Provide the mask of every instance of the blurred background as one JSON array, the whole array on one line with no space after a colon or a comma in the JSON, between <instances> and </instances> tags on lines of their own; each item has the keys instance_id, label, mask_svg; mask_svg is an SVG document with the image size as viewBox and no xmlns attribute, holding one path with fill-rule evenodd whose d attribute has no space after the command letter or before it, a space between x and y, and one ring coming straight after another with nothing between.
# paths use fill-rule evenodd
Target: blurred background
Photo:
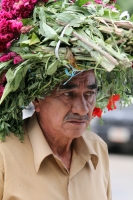
<instances>
[{"instance_id":1,"label":"blurred background","mask_svg":"<svg viewBox=\"0 0 133 200\"><path fill-rule=\"evenodd\" d=\"M109 151L110 171L112 188L112 192L113 200L133 200L133 104L129 107L124 107L126 108L121 109L121 106L118 101L117 105L117 109L115 110L104 113L102 117L103 119L103 124L101 125L98 118L96 118L92 121L91 126L91 130L98 134L107 143ZM117 0L117 4L121 7L123 12L127 10L131 16L133 13L133 0ZM32 104L31 103L27 109L23 111L23 116L24 118L28 117L33 114L34 109ZM133 103L133 99L132 102Z\"/></svg>"},{"instance_id":2,"label":"blurred background","mask_svg":"<svg viewBox=\"0 0 133 200\"><path fill-rule=\"evenodd\" d=\"M116 2L119 6L120 4L120 8L121 7L123 11L128 11L131 16L133 13L133 0L116 0Z\"/></svg>"},{"instance_id":3,"label":"blurred background","mask_svg":"<svg viewBox=\"0 0 133 200\"><path fill-rule=\"evenodd\" d=\"M120 107L119 102L117 106L118 108L119 109L113 111L109 111L104 117L105 123L98 131L99 124L95 128L93 123L92 126L96 132L97 131L101 135L103 129L103 136L102 134L103 139L107 142L109 148L110 170L111 179L112 187L112 192L113 200L133 200L133 103L129 108L125 108L121 110ZM128 11L130 15L130 17L133 13L133 0L116 0L117 4L122 8L122 11Z\"/></svg>"}]
</instances>

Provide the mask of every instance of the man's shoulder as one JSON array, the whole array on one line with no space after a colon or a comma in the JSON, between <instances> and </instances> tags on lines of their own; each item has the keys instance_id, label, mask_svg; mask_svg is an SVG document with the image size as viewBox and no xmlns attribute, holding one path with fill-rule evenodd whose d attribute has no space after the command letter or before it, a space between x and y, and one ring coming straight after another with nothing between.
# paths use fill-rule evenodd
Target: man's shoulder
<instances>
[{"instance_id":1,"label":"man's shoulder","mask_svg":"<svg viewBox=\"0 0 133 200\"><path fill-rule=\"evenodd\" d=\"M15 144L13 143L18 144L20 144L25 143L28 139L28 135L26 130L26 126L25 125L29 119L30 118L26 118L25 120L24 118L24 124L23 129L24 133L23 134L23 139L24 137L23 141L20 141L19 137L16 137L18 136L13 133L11 132L10 131L9 135L6 136L4 141L0 140L0 148L5 147L3 146L7 146L10 145L8 146Z\"/></svg>"},{"instance_id":2,"label":"man's shoulder","mask_svg":"<svg viewBox=\"0 0 133 200\"><path fill-rule=\"evenodd\" d=\"M95 133L90 130L86 130L83 134L83 138L87 141L97 143L101 143L103 145L107 146L107 145L101 137L100 137Z\"/></svg>"},{"instance_id":3,"label":"man's shoulder","mask_svg":"<svg viewBox=\"0 0 133 200\"><path fill-rule=\"evenodd\" d=\"M108 149L107 145L103 140L103 139L98 136L98 135L93 132L89 130L86 130L83 134L82 136L89 150L90 151L95 153L93 154L96 154L104 159L108 159Z\"/></svg>"},{"instance_id":4,"label":"man's shoulder","mask_svg":"<svg viewBox=\"0 0 133 200\"><path fill-rule=\"evenodd\" d=\"M7 137L6 135L5 141L1 141L0 139L0 153L1 151L6 149L7 151L8 147L10 149L11 148L12 150L15 149L13 150L17 149L17 148L22 146L27 143L28 139L27 133L24 134L24 141L20 141L19 137L16 136L12 133L10 133Z\"/></svg>"}]
</instances>

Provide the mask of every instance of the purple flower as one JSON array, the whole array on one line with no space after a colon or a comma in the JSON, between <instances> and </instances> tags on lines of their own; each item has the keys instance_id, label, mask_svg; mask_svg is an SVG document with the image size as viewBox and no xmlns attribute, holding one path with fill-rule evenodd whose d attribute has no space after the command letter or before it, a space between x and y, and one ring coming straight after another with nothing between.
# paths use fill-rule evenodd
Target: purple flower
<instances>
[{"instance_id":1,"label":"purple flower","mask_svg":"<svg viewBox=\"0 0 133 200\"><path fill-rule=\"evenodd\" d=\"M16 18L25 18L29 17L32 12L34 8L36 3L37 3L37 0L28 0L30 1L24 0L3 0L2 3L2 9L6 11L10 11L8 12L12 13L13 17Z\"/></svg>"},{"instance_id":2,"label":"purple flower","mask_svg":"<svg viewBox=\"0 0 133 200\"><path fill-rule=\"evenodd\" d=\"M20 32L24 34L30 31L33 27L34 26L28 25L27 26L23 26L20 31Z\"/></svg>"},{"instance_id":3,"label":"purple flower","mask_svg":"<svg viewBox=\"0 0 133 200\"><path fill-rule=\"evenodd\" d=\"M18 20L13 20L1 19L0 22L0 47L1 47L0 49L0 53L4 52L10 47L11 43L13 40L18 38L20 34L20 29L21 29L23 25L22 22L16 21Z\"/></svg>"},{"instance_id":4,"label":"purple flower","mask_svg":"<svg viewBox=\"0 0 133 200\"><path fill-rule=\"evenodd\" d=\"M23 62L23 60L21 56L19 55L17 56L15 56L13 61L14 63L15 64L19 64L17 63Z\"/></svg>"},{"instance_id":5,"label":"purple flower","mask_svg":"<svg viewBox=\"0 0 133 200\"><path fill-rule=\"evenodd\" d=\"M6 62L14 58L17 54L14 52L10 52L7 54L3 54L0 58L0 62Z\"/></svg>"}]
</instances>

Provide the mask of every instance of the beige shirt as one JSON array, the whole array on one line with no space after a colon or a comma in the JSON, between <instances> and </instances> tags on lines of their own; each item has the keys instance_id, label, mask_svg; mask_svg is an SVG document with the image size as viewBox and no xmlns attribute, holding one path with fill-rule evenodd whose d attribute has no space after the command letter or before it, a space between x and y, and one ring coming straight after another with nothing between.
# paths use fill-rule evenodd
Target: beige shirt
<instances>
[{"instance_id":1,"label":"beige shirt","mask_svg":"<svg viewBox=\"0 0 133 200\"><path fill-rule=\"evenodd\" d=\"M94 133L87 131L83 134L83 136L73 141L73 151L70 171L69 173L60 160L54 155L47 142L39 126L34 114L27 123L26 126L26 131L24 143L21 143L17 137L12 134L7 138L6 142L0 142L0 200L111 200L110 183L109 170L109 166L107 148L106 144L96 135Z\"/></svg>"}]
</instances>

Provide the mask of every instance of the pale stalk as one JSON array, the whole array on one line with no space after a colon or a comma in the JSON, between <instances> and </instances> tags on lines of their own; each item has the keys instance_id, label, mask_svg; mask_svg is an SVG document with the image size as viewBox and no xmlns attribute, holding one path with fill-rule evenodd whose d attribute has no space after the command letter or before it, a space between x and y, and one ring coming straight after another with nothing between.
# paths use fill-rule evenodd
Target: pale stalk
<instances>
[{"instance_id":1,"label":"pale stalk","mask_svg":"<svg viewBox=\"0 0 133 200\"><path fill-rule=\"evenodd\" d=\"M106 57L106 59L110 61L110 62L116 66L119 64L116 59L109 54L103 50L97 45L87 40L77 33L78 32L73 31L73 35L79 39L83 42L88 46L97 51L101 54Z\"/></svg>"}]
</instances>

